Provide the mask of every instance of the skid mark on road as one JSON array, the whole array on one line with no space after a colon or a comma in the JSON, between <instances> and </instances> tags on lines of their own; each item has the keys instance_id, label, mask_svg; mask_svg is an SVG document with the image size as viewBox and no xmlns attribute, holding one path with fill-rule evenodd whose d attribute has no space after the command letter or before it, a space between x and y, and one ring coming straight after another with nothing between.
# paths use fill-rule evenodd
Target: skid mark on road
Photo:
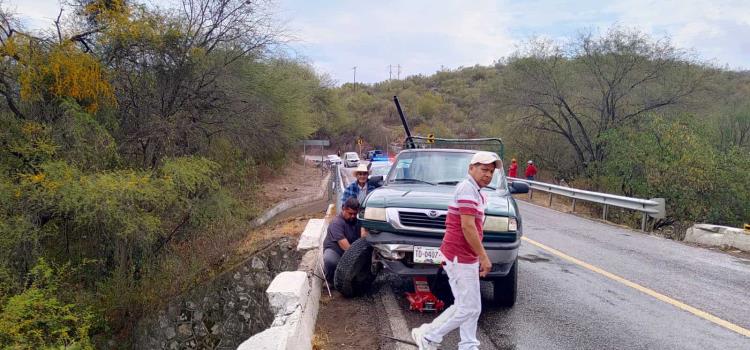
<instances>
[{"instance_id":1,"label":"skid mark on road","mask_svg":"<svg viewBox=\"0 0 750 350\"><path fill-rule=\"evenodd\" d=\"M720 318L714 315L684 303L619 276L568 255L560 251L528 238L524 236L522 239L531 244L563 259L606 277L614 281L618 282L671 305L711 322L724 328L745 336L750 338L750 330Z\"/></svg>"},{"instance_id":2,"label":"skid mark on road","mask_svg":"<svg viewBox=\"0 0 750 350\"><path fill-rule=\"evenodd\" d=\"M519 255L519 260L528 261L533 263L540 262L546 262L550 261L549 259L537 256L538 255L530 254L527 254L523 255Z\"/></svg>"},{"instance_id":3,"label":"skid mark on road","mask_svg":"<svg viewBox=\"0 0 750 350\"><path fill-rule=\"evenodd\" d=\"M378 293L386 312L393 337L404 340L411 340L410 329L405 319L389 285L382 286ZM411 350L415 347L400 343L395 343L395 350Z\"/></svg>"}]
</instances>

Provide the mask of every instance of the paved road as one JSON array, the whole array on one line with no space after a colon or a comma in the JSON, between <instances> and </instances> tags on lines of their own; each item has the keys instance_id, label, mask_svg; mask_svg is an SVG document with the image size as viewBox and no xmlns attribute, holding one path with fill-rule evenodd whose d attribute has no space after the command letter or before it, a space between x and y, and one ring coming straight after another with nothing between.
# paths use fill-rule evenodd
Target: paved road
<instances>
[{"instance_id":1,"label":"paved road","mask_svg":"<svg viewBox=\"0 0 750 350\"><path fill-rule=\"evenodd\" d=\"M518 302L513 309L500 309L485 307L480 322L480 338L487 349L750 349L750 261L718 252L695 247L526 203L520 202L524 222L525 238L520 253ZM392 312L373 312L389 320L381 331L399 336L407 336L402 327L414 327L435 317L407 311L407 304L403 297L404 288L410 284L393 276L383 276L378 282L379 291L376 297L362 299L376 309L390 307ZM458 336L454 333L445 341L446 349L455 348ZM488 297L491 293L491 284L483 284L483 294ZM383 348L399 348L395 343L388 343Z\"/></svg>"},{"instance_id":2,"label":"paved road","mask_svg":"<svg viewBox=\"0 0 750 350\"><path fill-rule=\"evenodd\" d=\"M520 292L517 306L510 310L486 310L481 321L481 326L498 348L628 349L750 349L750 334L742 335L726 327L738 326L740 331L750 329L750 261L578 217L521 202L527 240L522 244L519 283ZM591 270L591 265L619 277L614 279ZM561 257L561 252L589 265L583 266ZM722 326L705 319L714 316L728 323ZM685 311L677 306L697 308ZM555 253L534 243L557 250Z\"/></svg>"}]
</instances>

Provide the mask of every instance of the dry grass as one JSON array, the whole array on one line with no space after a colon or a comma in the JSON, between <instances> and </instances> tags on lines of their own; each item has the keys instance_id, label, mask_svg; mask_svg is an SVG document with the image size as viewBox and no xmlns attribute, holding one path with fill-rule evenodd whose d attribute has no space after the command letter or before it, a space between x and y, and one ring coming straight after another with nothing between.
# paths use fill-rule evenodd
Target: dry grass
<instances>
[{"instance_id":1,"label":"dry grass","mask_svg":"<svg viewBox=\"0 0 750 350\"><path fill-rule=\"evenodd\" d=\"M260 242L264 242L270 240L285 237L289 237L298 238L304 229L308 221L313 216L309 215L291 218L272 225L265 225L249 231L242 239L234 243L235 248L232 255L235 258L242 260L246 257L257 251Z\"/></svg>"},{"instance_id":2,"label":"dry grass","mask_svg":"<svg viewBox=\"0 0 750 350\"><path fill-rule=\"evenodd\" d=\"M315 350L325 350L327 345L329 342L329 338L327 334L316 333L313 337L312 344L312 349Z\"/></svg>"}]
</instances>

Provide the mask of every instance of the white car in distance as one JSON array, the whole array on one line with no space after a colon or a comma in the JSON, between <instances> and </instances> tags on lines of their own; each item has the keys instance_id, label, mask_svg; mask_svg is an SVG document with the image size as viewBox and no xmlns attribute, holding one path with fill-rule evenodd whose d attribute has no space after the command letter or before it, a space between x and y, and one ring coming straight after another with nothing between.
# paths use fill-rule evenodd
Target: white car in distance
<instances>
[{"instance_id":1,"label":"white car in distance","mask_svg":"<svg viewBox=\"0 0 750 350\"><path fill-rule=\"evenodd\" d=\"M356 152L346 152L344 155L344 159L343 159L345 168L346 167L355 167L359 165L359 157Z\"/></svg>"},{"instance_id":2,"label":"white car in distance","mask_svg":"<svg viewBox=\"0 0 750 350\"><path fill-rule=\"evenodd\" d=\"M342 160L341 159L338 155L335 154L327 155L327 156L325 161L326 165L330 166L340 164L342 164Z\"/></svg>"}]
</instances>

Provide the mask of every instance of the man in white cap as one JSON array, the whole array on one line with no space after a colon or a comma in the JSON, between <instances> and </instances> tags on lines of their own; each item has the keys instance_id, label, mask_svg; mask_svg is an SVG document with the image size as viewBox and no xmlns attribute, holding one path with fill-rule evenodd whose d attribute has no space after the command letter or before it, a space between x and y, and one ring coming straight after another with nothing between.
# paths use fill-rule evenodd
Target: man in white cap
<instances>
[{"instance_id":1,"label":"man in white cap","mask_svg":"<svg viewBox=\"0 0 750 350\"><path fill-rule=\"evenodd\" d=\"M491 182L495 169L502 169L502 163L497 155L491 152L477 152L472 158L469 166L467 178L457 185L446 218L446 230L440 249L444 257L443 267L448 277L455 303L446 310L431 323L412 330L412 336L419 349L437 349L445 335L456 328L460 329L460 341L458 345L459 350L478 349L480 343L476 336L477 324L481 311L480 277L485 277L493 267L482 244L483 233L482 228L487 200L480 190Z\"/></svg>"}]
</instances>

